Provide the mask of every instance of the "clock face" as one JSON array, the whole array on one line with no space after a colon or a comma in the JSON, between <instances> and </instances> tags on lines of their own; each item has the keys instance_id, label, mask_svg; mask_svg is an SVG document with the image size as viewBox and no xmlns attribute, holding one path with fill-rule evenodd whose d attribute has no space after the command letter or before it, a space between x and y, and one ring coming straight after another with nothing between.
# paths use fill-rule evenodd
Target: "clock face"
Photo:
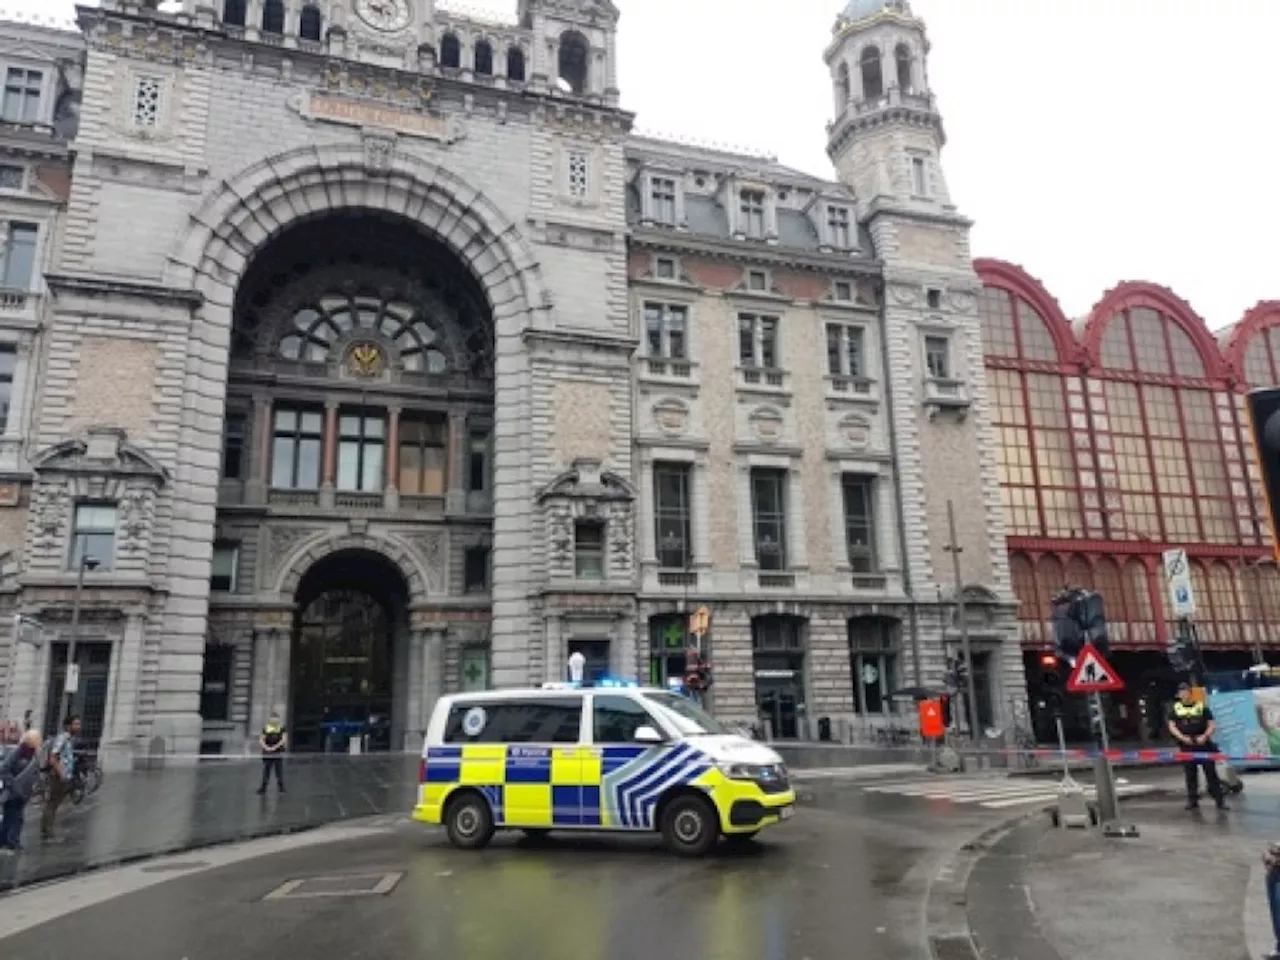
<instances>
[{"instance_id":1,"label":"clock face","mask_svg":"<svg viewBox=\"0 0 1280 960\"><path fill-rule=\"evenodd\" d=\"M355 8L358 16L366 23L375 29L386 32L391 32L401 30L408 26L412 18L410 0L357 0Z\"/></svg>"}]
</instances>

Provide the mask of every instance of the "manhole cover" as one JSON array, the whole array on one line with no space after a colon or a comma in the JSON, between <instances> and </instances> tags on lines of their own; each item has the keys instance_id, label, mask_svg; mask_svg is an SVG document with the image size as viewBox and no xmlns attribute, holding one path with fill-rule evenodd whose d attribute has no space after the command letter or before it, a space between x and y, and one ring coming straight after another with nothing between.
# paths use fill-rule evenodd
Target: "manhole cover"
<instances>
[{"instance_id":1,"label":"manhole cover","mask_svg":"<svg viewBox=\"0 0 1280 960\"><path fill-rule=\"evenodd\" d=\"M380 896L389 894L403 878L403 873L335 876L295 879L288 881L265 896L263 900L294 899L333 897Z\"/></svg>"},{"instance_id":2,"label":"manhole cover","mask_svg":"<svg viewBox=\"0 0 1280 960\"><path fill-rule=\"evenodd\" d=\"M977 955L970 940L965 937L948 937L946 938L933 938L932 942L934 957L938 960L977 960Z\"/></svg>"},{"instance_id":3,"label":"manhole cover","mask_svg":"<svg viewBox=\"0 0 1280 960\"><path fill-rule=\"evenodd\" d=\"M180 862L160 864L143 867L141 872L153 874L184 871L204 868L210 865L207 861L191 861L187 862Z\"/></svg>"}]
</instances>

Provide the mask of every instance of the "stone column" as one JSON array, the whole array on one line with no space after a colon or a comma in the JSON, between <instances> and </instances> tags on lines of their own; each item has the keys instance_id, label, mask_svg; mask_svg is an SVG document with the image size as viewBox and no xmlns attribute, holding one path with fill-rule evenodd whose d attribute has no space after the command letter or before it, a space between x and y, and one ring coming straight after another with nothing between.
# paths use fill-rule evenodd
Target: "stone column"
<instances>
[{"instance_id":1,"label":"stone column","mask_svg":"<svg viewBox=\"0 0 1280 960\"><path fill-rule=\"evenodd\" d=\"M104 769L129 769L132 759L134 737L136 732L145 631L145 613L141 608L127 611L123 635L115 642L108 682L108 699L102 746Z\"/></svg>"},{"instance_id":2,"label":"stone column","mask_svg":"<svg viewBox=\"0 0 1280 960\"><path fill-rule=\"evenodd\" d=\"M465 474L469 450L468 417L466 411L450 411L449 416L449 452L446 512L452 514L466 513L467 485Z\"/></svg>"},{"instance_id":3,"label":"stone column","mask_svg":"<svg viewBox=\"0 0 1280 960\"><path fill-rule=\"evenodd\" d=\"M399 510L399 491L398 486L400 462L399 443L401 408L392 405L388 410L387 446L385 459L386 475L384 507L389 510Z\"/></svg>"},{"instance_id":4,"label":"stone column","mask_svg":"<svg viewBox=\"0 0 1280 960\"><path fill-rule=\"evenodd\" d=\"M419 655L417 659L420 680L419 686L421 693L419 732L424 733L438 699L445 694L445 656L447 637L447 628L440 626L432 626L414 633L420 639L416 644ZM417 744L420 749L422 741L420 737Z\"/></svg>"},{"instance_id":5,"label":"stone column","mask_svg":"<svg viewBox=\"0 0 1280 960\"><path fill-rule=\"evenodd\" d=\"M273 428L272 400L264 394L255 394L253 398L253 410L249 467L249 475L245 488L245 500L247 504L260 505L266 503L270 477L268 473L271 461Z\"/></svg>"},{"instance_id":6,"label":"stone column","mask_svg":"<svg viewBox=\"0 0 1280 960\"><path fill-rule=\"evenodd\" d=\"M338 447L338 405L336 400L326 401L322 445L322 480L319 498L321 507L332 508L334 505Z\"/></svg>"}]
</instances>

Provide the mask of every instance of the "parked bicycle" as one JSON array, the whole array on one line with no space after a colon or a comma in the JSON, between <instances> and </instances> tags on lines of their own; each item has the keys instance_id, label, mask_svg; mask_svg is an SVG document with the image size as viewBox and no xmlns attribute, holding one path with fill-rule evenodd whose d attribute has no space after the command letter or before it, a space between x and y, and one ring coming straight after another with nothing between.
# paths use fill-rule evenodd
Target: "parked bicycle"
<instances>
[{"instance_id":1,"label":"parked bicycle","mask_svg":"<svg viewBox=\"0 0 1280 960\"><path fill-rule=\"evenodd\" d=\"M103 783L104 776L95 754L88 752L77 752L70 786L67 796L74 805L79 805L86 797L96 793ZM41 771L29 802L34 805L43 803L48 793L48 786L53 771Z\"/></svg>"}]
</instances>

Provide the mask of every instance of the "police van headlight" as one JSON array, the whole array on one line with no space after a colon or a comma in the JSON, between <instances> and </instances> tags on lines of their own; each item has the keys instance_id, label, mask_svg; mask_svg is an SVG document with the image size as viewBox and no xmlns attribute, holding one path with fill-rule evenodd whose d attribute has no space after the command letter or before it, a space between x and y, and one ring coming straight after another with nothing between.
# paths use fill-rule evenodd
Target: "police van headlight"
<instances>
[{"instance_id":1,"label":"police van headlight","mask_svg":"<svg viewBox=\"0 0 1280 960\"><path fill-rule=\"evenodd\" d=\"M738 763L726 763L717 763L717 767L724 776L730 779L752 781L772 780L781 776L779 768L773 765Z\"/></svg>"}]
</instances>

